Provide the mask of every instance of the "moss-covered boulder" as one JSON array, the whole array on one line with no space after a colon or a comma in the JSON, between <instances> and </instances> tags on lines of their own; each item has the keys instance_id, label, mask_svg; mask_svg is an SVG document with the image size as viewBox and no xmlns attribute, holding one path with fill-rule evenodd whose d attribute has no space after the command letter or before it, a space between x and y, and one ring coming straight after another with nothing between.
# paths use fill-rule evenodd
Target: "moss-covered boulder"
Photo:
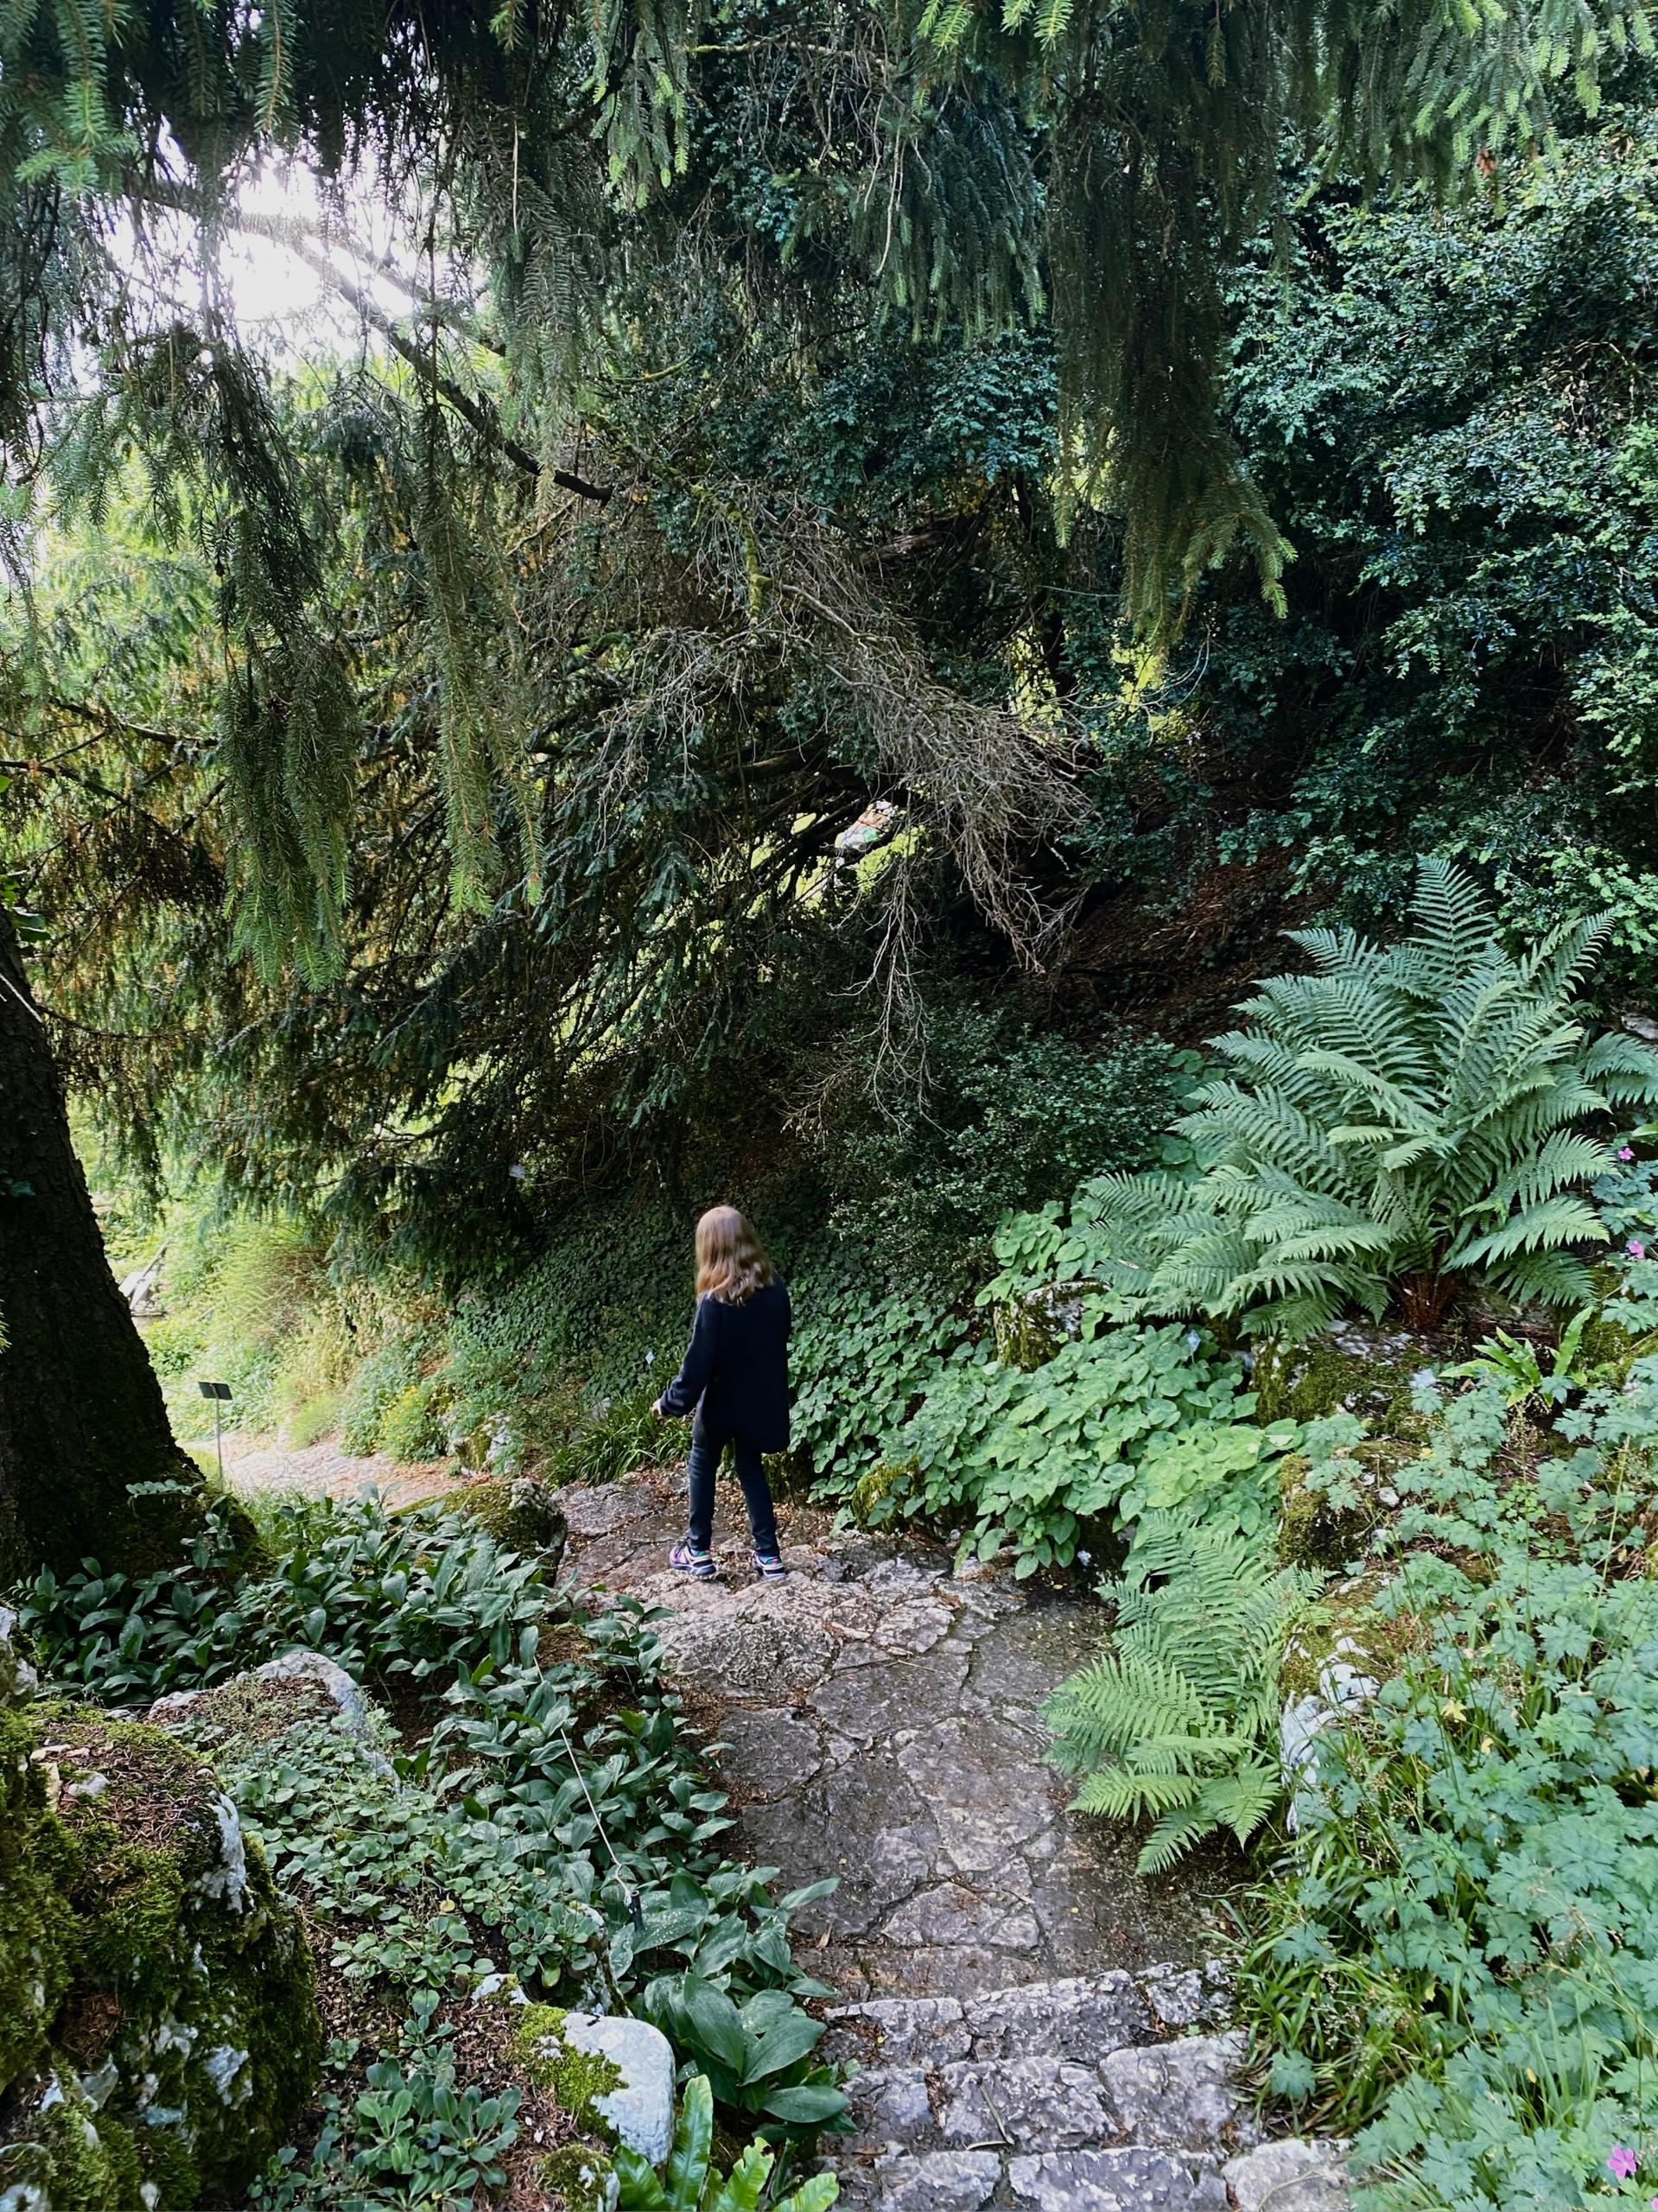
<instances>
[{"instance_id":1,"label":"moss-covered boulder","mask_svg":"<svg viewBox=\"0 0 1658 2212\"><path fill-rule=\"evenodd\" d=\"M556 1574L568 1542L569 1525L550 1487L533 1477L521 1476L472 1482L455 1494L452 1503L505 1548L539 1561L548 1580Z\"/></svg>"},{"instance_id":2,"label":"moss-covered boulder","mask_svg":"<svg viewBox=\"0 0 1658 2212\"><path fill-rule=\"evenodd\" d=\"M321 2056L313 1966L296 1915L277 1901L268 1871L208 1766L162 1731L73 1704L37 1701L0 1713L0 2198L25 2212L186 2212L205 2196L234 2201L287 2131L312 2088Z\"/></svg>"},{"instance_id":3,"label":"moss-covered boulder","mask_svg":"<svg viewBox=\"0 0 1658 2212\"><path fill-rule=\"evenodd\" d=\"M1286 1453L1279 1463L1280 1504L1278 1552L1282 1563L1332 1573L1343 1572L1365 1558L1380 1530L1395 1517L1401 1498L1394 1478L1402 1463L1415 1455L1418 1446L1383 1438L1356 1442L1316 1468L1304 1452Z\"/></svg>"},{"instance_id":4,"label":"moss-covered boulder","mask_svg":"<svg viewBox=\"0 0 1658 2212\"><path fill-rule=\"evenodd\" d=\"M672 2047L660 2031L644 2020L620 2015L588 2014L544 2004L524 2005L513 2024L512 2050L527 2076L553 2094L559 2107L609 2145L624 2145L655 2165L667 2159L673 2136L675 2071Z\"/></svg>"},{"instance_id":5,"label":"moss-covered boulder","mask_svg":"<svg viewBox=\"0 0 1658 2212\"><path fill-rule=\"evenodd\" d=\"M1429 1370L1439 1355L1428 1341L1407 1332L1367 1329L1344 1323L1305 1343L1289 1346L1269 1339L1255 1348L1251 1382L1257 1399L1256 1418L1265 1425L1286 1417L1305 1422L1344 1411L1368 1422L1374 1432L1408 1442L1419 1442L1426 1433L1426 1417L1416 1410L1413 1397L1415 1377Z\"/></svg>"}]
</instances>

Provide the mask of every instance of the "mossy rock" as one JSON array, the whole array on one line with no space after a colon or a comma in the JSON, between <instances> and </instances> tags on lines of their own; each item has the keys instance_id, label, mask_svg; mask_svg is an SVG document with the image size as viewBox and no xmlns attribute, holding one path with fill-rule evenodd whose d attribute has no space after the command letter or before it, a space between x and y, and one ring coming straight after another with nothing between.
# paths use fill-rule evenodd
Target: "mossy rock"
<instances>
[{"instance_id":1,"label":"mossy rock","mask_svg":"<svg viewBox=\"0 0 1658 2212\"><path fill-rule=\"evenodd\" d=\"M1658 1332L1635 1332L1628 1330L1598 1313L1586 1324L1579 1342L1575 1368L1581 1370L1605 1370L1604 1379L1621 1386L1636 1361L1658 1355Z\"/></svg>"},{"instance_id":2,"label":"mossy rock","mask_svg":"<svg viewBox=\"0 0 1658 2212\"><path fill-rule=\"evenodd\" d=\"M562 2199L569 2212L613 2212L619 2187L611 2158L590 2143L577 2139L562 2145L542 2160L537 2169L537 2182L549 2195Z\"/></svg>"},{"instance_id":3,"label":"mossy rock","mask_svg":"<svg viewBox=\"0 0 1658 2212\"><path fill-rule=\"evenodd\" d=\"M1387 1523L1399 1507L1401 1498L1391 1478L1413 1455L1417 1447L1383 1438L1358 1443L1342 1457L1347 1477L1341 1498L1310 1483L1311 1465L1305 1453L1286 1453L1279 1464L1280 1505L1278 1553L1283 1564L1313 1568L1327 1573L1339 1573L1365 1556L1379 1529Z\"/></svg>"},{"instance_id":4,"label":"mossy rock","mask_svg":"<svg viewBox=\"0 0 1658 2212\"><path fill-rule=\"evenodd\" d=\"M1084 1300L1099 1287L1086 1281L1045 1285L994 1305L992 1316L996 1353L1001 1363L1030 1372L1054 1358L1065 1342L1080 1333Z\"/></svg>"},{"instance_id":5,"label":"mossy rock","mask_svg":"<svg viewBox=\"0 0 1658 2212\"><path fill-rule=\"evenodd\" d=\"M890 1523L905 1491L918 1471L917 1462L913 1460L900 1463L880 1462L855 1482L846 1502L853 1520L861 1529L876 1530Z\"/></svg>"},{"instance_id":6,"label":"mossy rock","mask_svg":"<svg viewBox=\"0 0 1658 2212\"><path fill-rule=\"evenodd\" d=\"M589 2126L613 2145L615 2133L594 2102L620 2087L623 2079L620 2069L603 2054L575 2049L564 2038L569 2013L565 2008L545 2004L525 2004L513 2024L512 2047L514 2056L529 2077L552 2093L561 2109L581 2124Z\"/></svg>"},{"instance_id":7,"label":"mossy rock","mask_svg":"<svg viewBox=\"0 0 1658 2212\"><path fill-rule=\"evenodd\" d=\"M659 2030L645 2021L627 2016L575 2013L545 2004L524 2005L513 2024L511 2046L515 2063L530 2080L549 2094L575 2122L613 2148L621 2143L654 2165L667 2159L673 2138L675 2067L672 2049Z\"/></svg>"},{"instance_id":8,"label":"mossy rock","mask_svg":"<svg viewBox=\"0 0 1658 2212\"><path fill-rule=\"evenodd\" d=\"M208 1766L163 1731L70 1704L37 1703L0 1717L0 2189L44 2190L41 2205L119 2212L144 2204L186 2212L203 2196L236 2199L290 2126L317 2076L321 2041L313 1967L296 1914L278 1902L268 1871Z\"/></svg>"},{"instance_id":9,"label":"mossy rock","mask_svg":"<svg viewBox=\"0 0 1658 2212\"><path fill-rule=\"evenodd\" d=\"M568 1522L549 1487L533 1477L519 1476L470 1483L454 1495L454 1504L503 1547L540 1561L546 1576L556 1575L568 1541Z\"/></svg>"},{"instance_id":10,"label":"mossy rock","mask_svg":"<svg viewBox=\"0 0 1658 2212\"><path fill-rule=\"evenodd\" d=\"M1256 1347L1251 1384L1256 1396L1256 1418L1263 1426L1286 1417L1305 1422L1344 1410L1368 1422L1375 1433L1413 1444L1426 1436L1426 1419L1413 1406L1412 1377L1431 1364L1434 1354L1423 1340L1404 1333L1371 1334L1347 1326L1307 1343L1287 1346L1270 1339Z\"/></svg>"},{"instance_id":11,"label":"mossy rock","mask_svg":"<svg viewBox=\"0 0 1658 2212\"><path fill-rule=\"evenodd\" d=\"M1344 1666L1379 1684L1399 1671L1410 1636L1409 1622L1380 1614L1375 1605L1384 1580L1381 1575L1366 1573L1335 1582L1290 1634L1280 1662L1280 1685L1286 1700L1328 1694L1331 1666Z\"/></svg>"}]
</instances>

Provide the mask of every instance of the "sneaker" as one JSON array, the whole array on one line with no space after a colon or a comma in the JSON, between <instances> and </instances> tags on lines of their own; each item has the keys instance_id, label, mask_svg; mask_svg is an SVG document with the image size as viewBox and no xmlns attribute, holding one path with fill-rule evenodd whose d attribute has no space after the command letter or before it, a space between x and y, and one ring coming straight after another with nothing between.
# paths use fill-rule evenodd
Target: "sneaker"
<instances>
[{"instance_id":1,"label":"sneaker","mask_svg":"<svg viewBox=\"0 0 1658 2212\"><path fill-rule=\"evenodd\" d=\"M757 1571L763 1579L772 1580L784 1579L789 1574L789 1569L780 1555L775 1553L763 1553L757 1550L753 1554L753 1563Z\"/></svg>"},{"instance_id":2,"label":"sneaker","mask_svg":"<svg viewBox=\"0 0 1658 2212\"><path fill-rule=\"evenodd\" d=\"M712 1579L716 1573L715 1563L710 1551L696 1548L686 1541L675 1545L670 1554L670 1563L672 1567L696 1579Z\"/></svg>"}]
</instances>

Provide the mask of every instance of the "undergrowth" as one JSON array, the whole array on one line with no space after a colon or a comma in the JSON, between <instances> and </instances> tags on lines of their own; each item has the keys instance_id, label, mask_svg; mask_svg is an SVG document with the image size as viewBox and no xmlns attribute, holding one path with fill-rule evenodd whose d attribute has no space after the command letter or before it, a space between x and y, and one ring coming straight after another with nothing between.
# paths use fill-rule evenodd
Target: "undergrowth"
<instances>
[{"instance_id":1,"label":"undergrowth","mask_svg":"<svg viewBox=\"0 0 1658 2212\"><path fill-rule=\"evenodd\" d=\"M307 2153L270 2175L260 2202L275 2208L455 2202L489 2180L516 2138L515 2105L457 2080L446 2050L453 2006L487 1975L510 1974L530 1994L602 2011L634 2010L662 2025L683 2061L712 2077L739 2125L786 2139L841 2125L842 2094L813 2054L822 2030L801 2000L827 1993L792 1960L790 1916L817 1890L774 1901L758 1875L722 1855L726 1798L709 1783L695 1737L660 1676L655 1634L637 1605L593 1611L556 1598L540 1570L459 1516L323 1502L279 1506L267 1519L276 1557L264 1573L233 1573L227 1515L214 1515L183 1570L137 1581L89 1570L60 1581L43 1573L23 1598L22 1618L54 1684L117 1706L141 1707L162 1691L212 1687L296 1643L327 1654L363 1681L396 1690L415 1719L403 1745L378 1720L366 1746L346 1722L309 1719L271 1741L251 1744L212 1696L181 1723L208 1751L283 1891L299 1897L337 1973L401 2024L384 2048L332 2050L321 2133ZM731 2022L760 2023L766 2046L733 2056ZM418 2159L414 2170L387 2164L396 2141Z\"/></svg>"}]
</instances>

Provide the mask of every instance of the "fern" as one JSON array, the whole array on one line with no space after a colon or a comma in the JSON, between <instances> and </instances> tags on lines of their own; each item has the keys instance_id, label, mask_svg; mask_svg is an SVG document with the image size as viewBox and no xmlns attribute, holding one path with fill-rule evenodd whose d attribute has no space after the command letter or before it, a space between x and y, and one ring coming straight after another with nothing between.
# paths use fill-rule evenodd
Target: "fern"
<instances>
[{"instance_id":1,"label":"fern","mask_svg":"<svg viewBox=\"0 0 1658 2212\"><path fill-rule=\"evenodd\" d=\"M1388 950L1346 931L1292 931L1316 972L1267 979L1241 1009L1254 1026L1210 1040L1225 1067L1178 1127L1210 1166L1185 1188L1163 1176L1104 1179L1089 1188L1083 1207L1109 1247L1108 1280L1129 1313L1236 1317L1248 1332L1305 1336L1348 1307L1380 1318L1396 1298L1414 1323L1437 1323L1461 1279L1475 1278L1514 1300L1569 1306L1587 1296L1587 1272L1573 1248L1605 1241L1599 1220L1578 1192L1610 1165L1607 1147L1582 1128L1590 1117L1658 1101L1658 1058L1622 1035L1588 1040L1572 1006L1605 931L1595 918L1564 925L1515 957L1502 946L1477 888L1445 862L1420 862L1413 936Z\"/></svg>"},{"instance_id":2,"label":"fern","mask_svg":"<svg viewBox=\"0 0 1658 2212\"><path fill-rule=\"evenodd\" d=\"M1115 1647L1062 1683L1046 1703L1053 1764L1082 1779L1075 1807L1102 1817L1153 1821L1137 1862L1141 1873L1160 1873L1204 1838L1224 1827L1244 1845L1270 1815L1281 1788L1274 1746L1278 1726L1278 1673L1286 1634L1312 1605L1318 1577L1298 1569L1264 1570L1257 1547L1231 1532L1204 1531L1149 1516L1135 1544L1128 1575L1103 1592L1118 1609Z\"/></svg>"}]
</instances>

